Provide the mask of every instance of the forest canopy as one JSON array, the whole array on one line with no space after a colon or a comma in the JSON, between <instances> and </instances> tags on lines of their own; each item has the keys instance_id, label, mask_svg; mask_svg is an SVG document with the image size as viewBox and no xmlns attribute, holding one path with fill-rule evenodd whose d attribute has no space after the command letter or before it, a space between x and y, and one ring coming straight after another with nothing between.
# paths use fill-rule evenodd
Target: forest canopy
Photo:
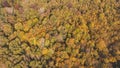
<instances>
[{"instance_id":1,"label":"forest canopy","mask_svg":"<svg viewBox=\"0 0 120 68\"><path fill-rule=\"evenodd\" d=\"M119 68L120 66L120 0L0 0L0 66L3 68Z\"/></svg>"}]
</instances>

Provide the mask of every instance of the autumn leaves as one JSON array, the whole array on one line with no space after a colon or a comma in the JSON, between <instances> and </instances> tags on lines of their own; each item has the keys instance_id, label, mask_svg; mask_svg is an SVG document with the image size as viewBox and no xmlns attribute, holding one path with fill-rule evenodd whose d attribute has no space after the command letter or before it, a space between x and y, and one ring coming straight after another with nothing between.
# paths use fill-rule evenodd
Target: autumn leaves
<instances>
[{"instance_id":1,"label":"autumn leaves","mask_svg":"<svg viewBox=\"0 0 120 68\"><path fill-rule=\"evenodd\" d=\"M115 41L120 41L120 30L119 26L120 26L119 14L117 13L120 11L115 8L119 6L115 1L111 0L92 0L94 1L88 0L6 0L1 2L1 7L0 5L1 10L0 15L1 13L0 20L0 60L9 68L41 68L91 68L99 68L97 67L104 68L108 68L112 67L112 64L115 63L120 60L120 43ZM13 7L14 9L14 15L13 12ZM12 2L10 1L14 1L14 3Z\"/></svg>"}]
</instances>

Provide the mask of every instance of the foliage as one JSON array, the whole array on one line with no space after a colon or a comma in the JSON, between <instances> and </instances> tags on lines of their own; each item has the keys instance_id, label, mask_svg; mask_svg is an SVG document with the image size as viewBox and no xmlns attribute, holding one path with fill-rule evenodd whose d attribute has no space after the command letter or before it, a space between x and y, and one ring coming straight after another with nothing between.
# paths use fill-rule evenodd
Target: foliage
<instances>
[{"instance_id":1,"label":"foliage","mask_svg":"<svg viewBox=\"0 0 120 68\"><path fill-rule=\"evenodd\" d=\"M0 0L0 66L3 68L119 68L120 66L120 18L120 1L118 0Z\"/></svg>"}]
</instances>

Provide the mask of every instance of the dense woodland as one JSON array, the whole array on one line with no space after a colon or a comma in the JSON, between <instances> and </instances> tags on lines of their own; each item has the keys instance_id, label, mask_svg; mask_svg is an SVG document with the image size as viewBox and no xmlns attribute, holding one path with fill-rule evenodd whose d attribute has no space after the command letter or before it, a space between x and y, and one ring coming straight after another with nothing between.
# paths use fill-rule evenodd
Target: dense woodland
<instances>
[{"instance_id":1,"label":"dense woodland","mask_svg":"<svg viewBox=\"0 0 120 68\"><path fill-rule=\"evenodd\" d=\"M120 68L120 0L0 0L0 68Z\"/></svg>"}]
</instances>

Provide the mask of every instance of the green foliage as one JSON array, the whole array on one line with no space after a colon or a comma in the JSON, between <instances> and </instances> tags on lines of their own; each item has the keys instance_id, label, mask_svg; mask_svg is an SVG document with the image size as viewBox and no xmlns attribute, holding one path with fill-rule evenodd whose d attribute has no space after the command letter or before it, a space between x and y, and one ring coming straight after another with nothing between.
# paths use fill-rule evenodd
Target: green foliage
<instances>
[{"instance_id":1,"label":"green foliage","mask_svg":"<svg viewBox=\"0 0 120 68\"><path fill-rule=\"evenodd\" d=\"M14 27L15 27L16 30L22 30L23 28L23 27L22 23L16 23Z\"/></svg>"},{"instance_id":2,"label":"green foliage","mask_svg":"<svg viewBox=\"0 0 120 68\"><path fill-rule=\"evenodd\" d=\"M2 36L0 36L0 46L2 46L7 45L5 44L9 41L8 40L6 37Z\"/></svg>"},{"instance_id":3,"label":"green foliage","mask_svg":"<svg viewBox=\"0 0 120 68\"><path fill-rule=\"evenodd\" d=\"M9 35L13 33L13 29L11 25L9 24L5 24L7 23L3 24L3 26L1 26L3 31L5 34L5 35Z\"/></svg>"},{"instance_id":4,"label":"green foliage","mask_svg":"<svg viewBox=\"0 0 120 68\"><path fill-rule=\"evenodd\" d=\"M10 42L9 44L9 48L13 54L21 54L23 50L22 51L21 46L18 45L20 45L20 41L17 37L16 39Z\"/></svg>"}]
</instances>

